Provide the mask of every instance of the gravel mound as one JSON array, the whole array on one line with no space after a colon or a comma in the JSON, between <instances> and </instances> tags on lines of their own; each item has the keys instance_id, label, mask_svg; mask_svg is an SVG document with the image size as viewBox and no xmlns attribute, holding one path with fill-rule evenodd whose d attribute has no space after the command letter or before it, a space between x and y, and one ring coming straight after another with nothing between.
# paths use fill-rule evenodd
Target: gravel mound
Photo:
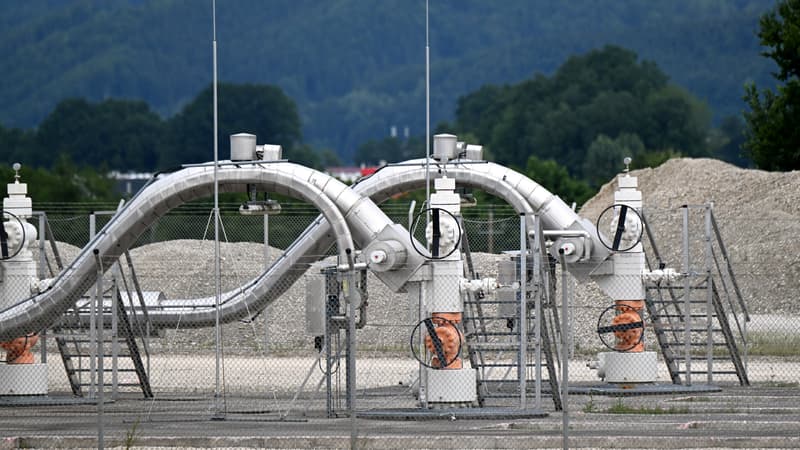
<instances>
[{"instance_id":1,"label":"gravel mound","mask_svg":"<svg viewBox=\"0 0 800 450\"><path fill-rule=\"evenodd\" d=\"M717 160L681 158L670 160L658 167L632 171L630 175L637 176L649 224L668 266L681 270L682 220L681 205L690 205L690 218L691 266L699 271L704 267L703 242L704 226L702 209L691 207L712 202L714 214L748 308L753 313L770 313L799 314L800 310L797 293L800 289L800 244L796 238L800 233L800 172L771 172L743 169ZM617 181L613 180L601 188L598 194L585 204L579 214L594 221L604 208L612 204Z\"/></svg>"}]
</instances>

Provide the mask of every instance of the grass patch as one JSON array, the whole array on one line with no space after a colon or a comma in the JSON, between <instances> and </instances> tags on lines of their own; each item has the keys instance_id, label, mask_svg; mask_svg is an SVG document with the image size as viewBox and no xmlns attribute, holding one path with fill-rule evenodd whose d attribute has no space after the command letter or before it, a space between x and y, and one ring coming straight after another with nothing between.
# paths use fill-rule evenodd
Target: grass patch
<instances>
[{"instance_id":1,"label":"grass patch","mask_svg":"<svg viewBox=\"0 0 800 450\"><path fill-rule=\"evenodd\" d=\"M749 334L748 338L749 342L748 347L748 353L752 356L772 356L783 357L800 356L800 335L796 334L782 333L756 332Z\"/></svg>"},{"instance_id":2,"label":"grass patch","mask_svg":"<svg viewBox=\"0 0 800 450\"><path fill-rule=\"evenodd\" d=\"M589 400L584 406L581 410L585 413L591 413L596 412L596 405L594 402L592 397L590 396Z\"/></svg>"},{"instance_id":3,"label":"grass patch","mask_svg":"<svg viewBox=\"0 0 800 450\"><path fill-rule=\"evenodd\" d=\"M685 414L689 412L688 408L683 408L671 407L666 409L659 406L651 407L640 406L638 407L633 407L625 405L620 398L615 404L608 408L605 412L612 414L647 414L651 415L674 414Z\"/></svg>"}]
</instances>

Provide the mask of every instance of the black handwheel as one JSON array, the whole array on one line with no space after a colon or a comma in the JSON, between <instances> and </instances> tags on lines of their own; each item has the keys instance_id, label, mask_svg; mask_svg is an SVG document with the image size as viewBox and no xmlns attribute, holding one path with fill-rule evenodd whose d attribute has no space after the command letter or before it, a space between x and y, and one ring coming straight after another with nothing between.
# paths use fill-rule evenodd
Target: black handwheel
<instances>
[{"instance_id":1,"label":"black handwheel","mask_svg":"<svg viewBox=\"0 0 800 450\"><path fill-rule=\"evenodd\" d=\"M458 249L457 243L446 255L439 255L439 247L441 236L441 224L439 212L443 212L447 214L452 218L457 230L457 235L454 242L458 243L461 241L462 233L461 227L456 217L449 211L439 208L428 208L423 210L415 216L411 229L409 233L414 250L423 257L433 260L440 260L446 258ZM418 224L420 223L422 217L427 215L428 212L431 212L431 221L433 229L430 255L426 250L418 248L417 244L414 238Z\"/></svg>"},{"instance_id":2,"label":"black handwheel","mask_svg":"<svg viewBox=\"0 0 800 450\"><path fill-rule=\"evenodd\" d=\"M603 320L607 313L624 308L633 312L639 315L637 311L633 307L626 305L611 305L602 312L598 320L597 329L597 333L604 345L610 349L619 352L625 352L631 350L644 340L644 324L640 315L640 320L636 322L621 324L602 325ZM642 328L642 332L637 341L628 347L620 349L616 347L616 341L613 346L606 341L605 336L610 333L632 330L638 328ZM611 320L616 316L615 314Z\"/></svg>"},{"instance_id":3,"label":"black handwheel","mask_svg":"<svg viewBox=\"0 0 800 450\"><path fill-rule=\"evenodd\" d=\"M460 333L455 323L448 319L438 317L436 318L428 318L424 319L417 324L412 331L410 339L410 345L412 354L417 361L424 366L429 368L436 369L446 368L458 359L462 349L463 341ZM417 345L414 344L422 325L424 325L432 341L437 359L442 363L441 367L434 367L423 359L417 351ZM451 360L447 361L445 355L441 340L436 332L436 326L433 325L444 326L450 326L455 330L458 337L458 349Z\"/></svg>"},{"instance_id":4,"label":"black handwheel","mask_svg":"<svg viewBox=\"0 0 800 450\"><path fill-rule=\"evenodd\" d=\"M598 217L596 224L597 235L601 243L607 248L615 252L624 252L630 250L641 241L643 233L643 220L636 209L624 204L615 204L606 208ZM613 237L610 242L600 231L605 228L613 228Z\"/></svg>"},{"instance_id":5,"label":"black handwheel","mask_svg":"<svg viewBox=\"0 0 800 450\"><path fill-rule=\"evenodd\" d=\"M6 260L14 257L25 247L26 233L24 224L22 220L14 214L8 211L3 210L3 217L8 216L19 223L22 235L21 237L20 244L13 254L9 254L9 236L5 229L5 221L0 228L0 260Z\"/></svg>"}]
</instances>

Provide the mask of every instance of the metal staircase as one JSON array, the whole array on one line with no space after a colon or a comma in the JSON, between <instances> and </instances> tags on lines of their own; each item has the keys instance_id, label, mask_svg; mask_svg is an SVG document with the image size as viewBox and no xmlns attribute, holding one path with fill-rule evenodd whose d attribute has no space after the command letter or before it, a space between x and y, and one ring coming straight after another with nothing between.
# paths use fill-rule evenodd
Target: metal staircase
<instances>
[{"instance_id":1,"label":"metal staircase","mask_svg":"<svg viewBox=\"0 0 800 450\"><path fill-rule=\"evenodd\" d=\"M145 398L153 397L147 370L133 328L128 310L119 291L112 289L115 306L104 306L102 313L103 332L101 345L103 358L104 386L113 393L123 389L133 387L141 391ZM50 336L55 338L73 394L79 396L92 395L97 390L98 352L98 336L83 324L79 316L89 314L89 301L84 300L83 305L67 312L60 322L54 327Z\"/></svg>"},{"instance_id":2,"label":"metal staircase","mask_svg":"<svg viewBox=\"0 0 800 450\"><path fill-rule=\"evenodd\" d=\"M529 253L526 267L527 331L525 339L524 363L520 364L522 334L520 316L519 289L509 290L503 295L499 293L492 300L481 293L470 294L466 302L463 316L466 346L471 366L477 370L478 399L481 406L488 406L487 403L507 403L509 399L519 398L523 385L527 395L546 385L552 395L556 410L561 410L555 356L554 341L559 331L556 326L558 322L555 312L553 286L549 281L555 267L550 264L541 264L541 260L548 261L547 256L537 244L534 238L530 242L535 250ZM480 278L475 270L466 233L462 233L461 249L465 259L464 276L471 279ZM536 340L535 328L537 319L535 304L537 297L540 304L540 342ZM520 260L517 254L515 259L517 279L520 272ZM520 383L519 374L524 371L524 381Z\"/></svg>"},{"instance_id":3,"label":"metal staircase","mask_svg":"<svg viewBox=\"0 0 800 450\"><path fill-rule=\"evenodd\" d=\"M153 396L149 378L149 356L148 339L151 333L143 292L139 284L130 254L127 250L124 255L110 270L111 280L103 279L101 284L110 287L102 293L102 311L97 311L95 323L102 324L102 333L98 334L89 324L93 305L97 307L94 288L90 290L91 294L79 300L74 308L69 309L55 325L45 334L45 339L53 338L57 345L72 392L76 396L94 395L98 387L98 336L102 334L103 377L105 387L115 394L122 388L134 388L141 391L147 399ZM47 216L45 212L34 212L39 219L40 240L39 245L39 278L53 277L65 268ZM95 214L90 215L90 234L93 235ZM50 245L49 252L45 250L47 241ZM139 304L134 306L134 298Z\"/></svg>"},{"instance_id":4,"label":"metal staircase","mask_svg":"<svg viewBox=\"0 0 800 450\"><path fill-rule=\"evenodd\" d=\"M712 383L726 377L735 377L742 386L749 385L746 366L746 355L742 356L742 349L746 349L747 337L744 323L749 321L749 316L734 274L714 216L712 204L700 207L683 206L682 280L672 283L647 284L646 305L655 336L673 383L689 385L701 378L704 382ZM705 230L703 234L702 268L696 269L691 265L689 243L689 220L690 208L704 211ZM646 215L642 213L650 249L647 255L647 264L651 270L666 266L647 220Z\"/></svg>"}]
</instances>

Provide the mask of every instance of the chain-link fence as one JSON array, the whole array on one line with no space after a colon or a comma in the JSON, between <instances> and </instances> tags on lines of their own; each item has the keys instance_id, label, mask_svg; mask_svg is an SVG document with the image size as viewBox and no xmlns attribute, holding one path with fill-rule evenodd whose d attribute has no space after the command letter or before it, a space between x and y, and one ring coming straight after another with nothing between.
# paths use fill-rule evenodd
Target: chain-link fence
<instances>
[{"instance_id":1,"label":"chain-link fence","mask_svg":"<svg viewBox=\"0 0 800 450\"><path fill-rule=\"evenodd\" d=\"M184 206L162 216L112 258L96 259L91 273L64 272L76 258L93 259L93 238L113 216L116 206L94 205L92 213L52 207L29 220L38 236L29 258L38 270L37 280L68 275L82 280L68 308L56 309L38 336L22 337L21 347L31 347L38 370L45 370L45 392L0 392L0 436L25 446L208 446L332 448L662 448L799 445L800 311L796 301L797 256L769 248L736 231L755 220L744 218L718 223L709 205L645 209L640 240L647 269L662 273L643 285L636 260L628 257L576 271L567 255L555 259L544 250L558 237L538 231L538 218L522 216L505 207L479 206L468 211L455 230L445 229L435 238L457 240L462 251L418 267L402 267L417 272L401 293L390 288L385 273L366 270L364 254L357 254L353 265L343 260L330 235L310 237L304 230L317 221L317 211L305 205L284 204L279 215L240 215L237 206L222 205L217 248L212 206ZM426 242L425 226L411 226L419 212L397 204L385 207L387 215L408 228L419 242ZM4 285L5 314L46 286ZM608 289L634 293L620 304L607 295ZM439 305L447 298L460 298L460 314ZM12 382L27 389L40 375ZM628 278L602 275L629 268ZM788 217L784 228L795 227L796 218Z\"/></svg>"}]
</instances>

